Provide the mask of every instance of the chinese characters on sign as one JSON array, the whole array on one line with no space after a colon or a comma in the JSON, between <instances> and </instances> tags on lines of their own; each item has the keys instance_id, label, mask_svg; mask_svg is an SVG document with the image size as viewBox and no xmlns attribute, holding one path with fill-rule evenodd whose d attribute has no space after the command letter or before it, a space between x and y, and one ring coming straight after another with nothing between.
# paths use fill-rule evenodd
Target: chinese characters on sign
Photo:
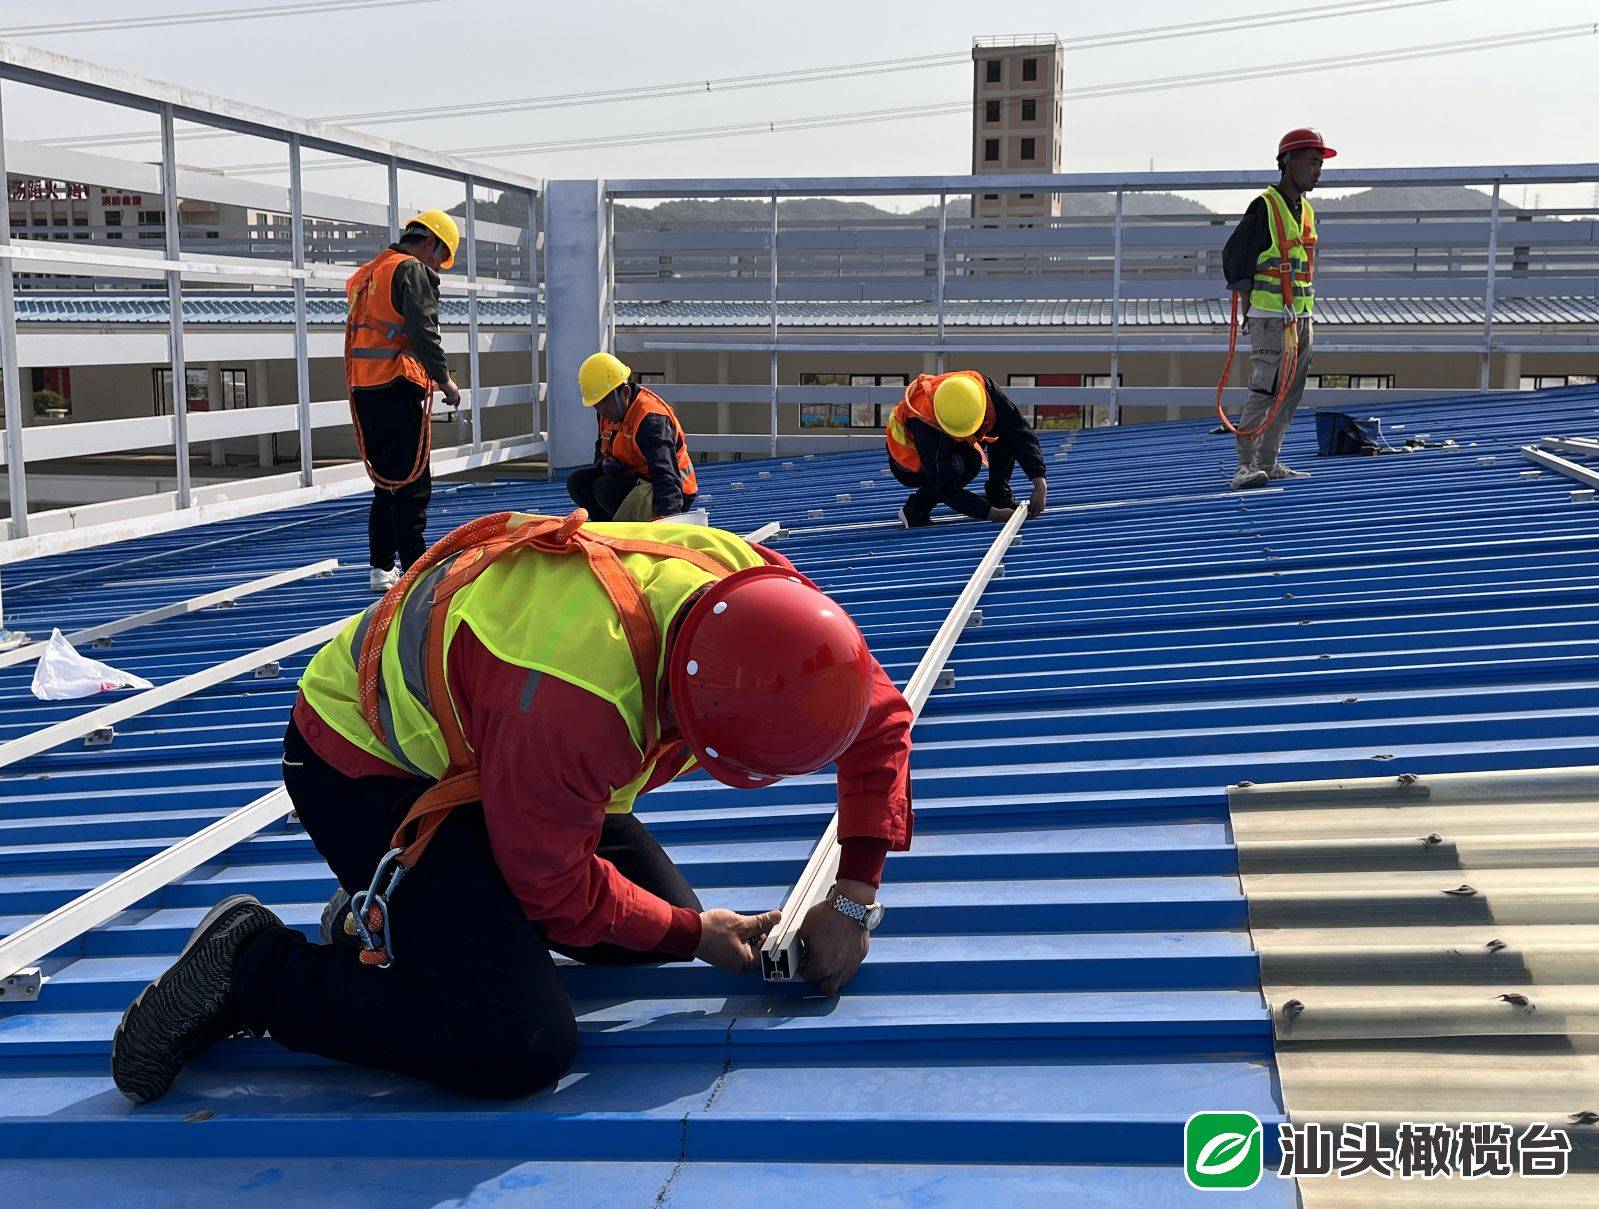
<instances>
[{"instance_id":1,"label":"chinese characters on sign","mask_svg":"<svg viewBox=\"0 0 1599 1209\"><path fill-rule=\"evenodd\" d=\"M9 182L8 194L11 201L75 200L89 200L89 186L72 182L34 178L30 179L14 179Z\"/></svg>"},{"instance_id":2,"label":"chinese characters on sign","mask_svg":"<svg viewBox=\"0 0 1599 1209\"><path fill-rule=\"evenodd\" d=\"M105 207L135 207L143 205L143 195L135 193L120 193L102 188L100 195L100 204Z\"/></svg>"},{"instance_id":3,"label":"chinese characters on sign","mask_svg":"<svg viewBox=\"0 0 1599 1209\"><path fill-rule=\"evenodd\" d=\"M1370 1172L1388 1178L1432 1180L1457 1176L1464 1179L1524 1177L1549 1178L1566 1175L1572 1145L1567 1133L1537 1121L1517 1134L1509 1123L1469 1122L1454 1126L1436 1122L1417 1123L1402 1122L1387 1142L1378 1123L1345 1124L1337 1135L1332 1127L1311 1123L1278 1125L1281 1156L1277 1174L1287 1177L1314 1178L1334 1175L1347 1179Z\"/></svg>"}]
</instances>

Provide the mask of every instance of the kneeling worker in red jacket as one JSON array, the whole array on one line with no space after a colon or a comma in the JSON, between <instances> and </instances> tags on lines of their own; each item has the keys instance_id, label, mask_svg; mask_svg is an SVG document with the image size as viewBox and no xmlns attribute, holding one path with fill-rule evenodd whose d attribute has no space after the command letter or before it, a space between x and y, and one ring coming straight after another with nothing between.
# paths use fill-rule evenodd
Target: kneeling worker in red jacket
<instances>
[{"instance_id":1,"label":"kneeling worker in red jacket","mask_svg":"<svg viewBox=\"0 0 1599 1209\"><path fill-rule=\"evenodd\" d=\"M720 530L674 523L585 524L583 511L564 519L504 513L469 523L432 548L399 583L311 660L285 739L284 780L301 821L355 907L324 917L324 944L313 944L249 895L226 899L204 918L175 964L127 1009L112 1045L115 1084L139 1103L164 1095L186 1061L217 1040L241 1032L270 1036L287 1049L404 1074L480 1095L526 1095L557 1080L573 1063L579 1032L550 948L584 963L615 965L701 959L731 974L749 971L778 915L707 910L632 809L636 798L699 765L724 785L750 789L837 763L842 857L833 893L803 919L804 975L830 994L849 981L868 951L868 920L887 851L910 845L909 709L844 611L776 554Z\"/></svg>"}]
</instances>

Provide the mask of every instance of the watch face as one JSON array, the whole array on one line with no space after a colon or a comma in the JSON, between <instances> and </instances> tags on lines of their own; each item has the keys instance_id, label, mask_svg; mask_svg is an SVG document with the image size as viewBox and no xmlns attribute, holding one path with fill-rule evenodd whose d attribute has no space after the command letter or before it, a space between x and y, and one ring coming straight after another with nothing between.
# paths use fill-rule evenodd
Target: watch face
<instances>
[{"instance_id":1,"label":"watch face","mask_svg":"<svg viewBox=\"0 0 1599 1209\"><path fill-rule=\"evenodd\" d=\"M868 930L874 930L879 926L884 914L884 907L880 904L874 904L867 909L865 924Z\"/></svg>"}]
</instances>

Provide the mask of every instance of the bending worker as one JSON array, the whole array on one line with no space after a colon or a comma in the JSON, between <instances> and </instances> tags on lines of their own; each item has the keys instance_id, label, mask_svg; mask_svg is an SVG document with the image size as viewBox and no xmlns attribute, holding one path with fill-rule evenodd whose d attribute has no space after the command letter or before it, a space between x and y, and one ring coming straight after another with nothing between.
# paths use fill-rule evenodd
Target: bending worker
<instances>
[{"instance_id":1,"label":"bending worker","mask_svg":"<svg viewBox=\"0 0 1599 1209\"><path fill-rule=\"evenodd\" d=\"M1046 469L1036 436L1017 407L991 379L975 371L963 370L936 375L917 375L891 414L885 432L891 473L902 485L915 490L900 511L900 520L908 529L928 525L933 508L940 503L972 519L1005 522L1017 506L1008 481L1017 463L1033 484L1027 512L1035 518L1044 511L1047 501ZM982 497L966 490L987 460L989 472Z\"/></svg>"},{"instance_id":2,"label":"bending worker","mask_svg":"<svg viewBox=\"0 0 1599 1209\"><path fill-rule=\"evenodd\" d=\"M218 1039L240 1031L270 1036L287 1049L420 1078L473 1094L523 1096L551 1083L570 1067L579 1041L573 1010L549 948L587 964L620 965L701 959L732 975L750 971L779 911L747 916L703 905L633 809L636 798L699 765L724 786L751 790L837 763L841 860L832 893L802 920L803 975L831 995L849 981L866 954L885 854L910 845L910 710L844 611L776 554L723 531L688 524L586 524L578 511L564 519L501 513L466 524L432 548L394 588L311 660L285 739L283 778L300 820L354 902L355 940L343 916L324 916L324 944L315 944L248 895L230 897L207 914L172 968L130 1005L112 1041L112 1073L119 1089L141 1103L165 1094L184 1062Z\"/></svg>"},{"instance_id":3,"label":"bending worker","mask_svg":"<svg viewBox=\"0 0 1599 1209\"><path fill-rule=\"evenodd\" d=\"M588 357L579 368L579 384L584 406L594 408L599 424L594 464L573 470L566 484L572 500L597 520L645 520L674 515L691 509L697 494L697 479L687 448L685 431L670 406L653 392L631 381L631 369L610 353L598 352Z\"/></svg>"},{"instance_id":4,"label":"bending worker","mask_svg":"<svg viewBox=\"0 0 1599 1209\"><path fill-rule=\"evenodd\" d=\"M386 591L401 574L392 567L397 556L402 572L423 555L431 490L431 392L441 390L450 408L460 407L460 392L452 380L440 338L438 317L439 271L452 267L461 237L455 221L442 211L428 210L409 220L399 240L356 271L347 282L348 308L344 360L352 422L366 472L374 485L369 521L370 585L374 592Z\"/></svg>"},{"instance_id":5,"label":"bending worker","mask_svg":"<svg viewBox=\"0 0 1599 1209\"><path fill-rule=\"evenodd\" d=\"M1305 128L1291 130L1279 142L1277 161L1281 179L1251 203L1223 249L1223 265L1229 289L1234 295L1234 321L1243 299L1247 297L1247 325L1251 349L1250 392L1235 429L1239 462L1230 486L1236 490L1260 487L1270 481L1309 478L1309 473L1288 468L1278 457L1288 425L1301 402L1312 355L1313 284L1317 233L1314 211L1306 195L1317 185L1324 161L1336 155L1316 130Z\"/></svg>"}]
</instances>

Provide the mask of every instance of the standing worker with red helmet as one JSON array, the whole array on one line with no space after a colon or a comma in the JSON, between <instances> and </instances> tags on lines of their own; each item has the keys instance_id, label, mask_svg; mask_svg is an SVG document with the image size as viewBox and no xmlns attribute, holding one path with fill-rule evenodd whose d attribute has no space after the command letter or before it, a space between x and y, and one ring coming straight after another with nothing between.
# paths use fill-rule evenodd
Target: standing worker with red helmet
<instances>
[{"instance_id":1,"label":"standing worker with red helmet","mask_svg":"<svg viewBox=\"0 0 1599 1209\"><path fill-rule=\"evenodd\" d=\"M1223 249L1223 268L1234 300L1227 369L1218 385L1217 400L1223 421L1237 436L1238 467L1229 485L1236 490L1263 487L1268 481L1307 478L1309 474L1285 466L1277 458L1289 423L1301 401L1311 360L1315 254L1317 231L1314 211L1306 195L1317 185L1324 161L1337 154L1314 129L1298 128L1283 135L1278 148L1279 181L1251 203ZM1246 298L1251 353L1250 394L1236 425L1222 409L1221 396L1230 370L1241 305Z\"/></svg>"},{"instance_id":2,"label":"standing worker with red helmet","mask_svg":"<svg viewBox=\"0 0 1599 1209\"><path fill-rule=\"evenodd\" d=\"M348 313L345 338L344 362L352 424L365 468L374 485L369 521L370 585L374 592L386 591L426 549L425 530L432 486L429 465L431 449L430 404L434 389L441 391L450 407L460 407L460 392L451 377L438 330L439 271L452 268L461 237L454 219L440 210L427 210L407 221L400 239L354 273L347 282Z\"/></svg>"},{"instance_id":3,"label":"standing worker with red helmet","mask_svg":"<svg viewBox=\"0 0 1599 1209\"><path fill-rule=\"evenodd\" d=\"M1017 505L1008 482L1018 463L1034 487L1027 506L1031 518L1042 514L1047 504L1046 469L1037 438L1018 408L993 381L977 371L962 370L936 375L918 375L909 385L901 402L895 406L885 429L890 471L898 482L914 491L898 514L908 529L928 525L933 507L940 503L975 520L1007 521ZM990 470L982 497L965 489L986 462Z\"/></svg>"},{"instance_id":4,"label":"standing worker with red helmet","mask_svg":"<svg viewBox=\"0 0 1599 1209\"><path fill-rule=\"evenodd\" d=\"M565 519L502 513L466 524L429 550L394 587L311 660L285 739L284 780L301 822L354 904L336 894L316 945L246 894L224 900L203 919L174 966L131 1004L112 1042L112 1076L125 1095L144 1103L164 1095L186 1061L220 1038L245 1030L299 1052L400 1073L479 1095L527 1095L568 1070L579 1042L573 1010L549 948L591 965L703 960L734 975L750 970L779 914L708 910L632 809L637 798L699 765L724 785L747 790L837 764L842 855L835 887L803 920L804 976L830 995L850 980L866 953L885 854L910 845L909 709L844 611L777 554L718 529L674 523L588 524L581 509Z\"/></svg>"}]
</instances>

